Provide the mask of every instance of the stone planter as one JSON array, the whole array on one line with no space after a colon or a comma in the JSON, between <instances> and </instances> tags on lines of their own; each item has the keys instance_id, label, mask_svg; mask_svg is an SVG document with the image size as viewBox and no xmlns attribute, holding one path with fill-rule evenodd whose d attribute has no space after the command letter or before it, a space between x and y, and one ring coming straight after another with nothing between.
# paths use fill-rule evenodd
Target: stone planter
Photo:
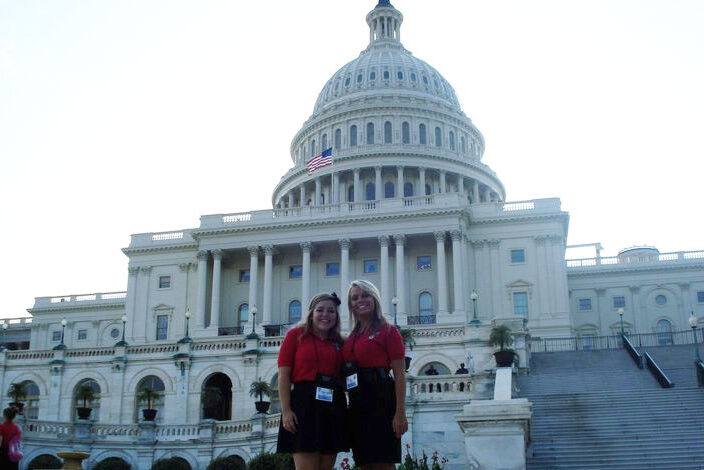
<instances>
[{"instance_id":1,"label":"stone planter","mask_svg":"<svg viewBox=\"0 0 704 470\"><path fill-rule=\"evenodd\" d=\"M154 421L157 414L157 410L155 409L142 409L142 411L143 417L145 421Z\"/></svg>"},{"instance_id":2,"label":"stone planter","mask_svg":"<svg viewBox=\"0 0 704 470\"><path fill-rule=\"evenodd\" d=\"M495 360L498 367L511 367L513 364L514 358L516 354L513 350L505 350L503 351L498 351L494 353Z\"/></svg>"},{"instance_id":3,"label":"stone planter","mask_svg":"<svg viewBox=\"0 0 704 470\"><path fill-rule=\"evenodd\" d=\"M269 409L270 405L270 402L266 401L256 401L255 404L256 411L259 413L267 413Z\"/></svg>"},{"instance_id":4,"label":"stone planter","mask_svg":"<svg viewBox=\"0 0 704 470\"><path fill-rule=\"evenodd\" d=\"M83 407L78 407L76 408L79 419L88 419L90 416L92 410L91 408Z\"/></svg>"}]
</instances>

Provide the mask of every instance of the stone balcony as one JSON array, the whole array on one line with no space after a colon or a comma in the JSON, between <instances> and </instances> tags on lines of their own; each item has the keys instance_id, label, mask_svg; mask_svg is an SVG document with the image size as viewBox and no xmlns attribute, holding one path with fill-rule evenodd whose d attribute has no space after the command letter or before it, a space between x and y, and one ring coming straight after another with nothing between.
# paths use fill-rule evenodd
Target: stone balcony
<instances>
[{"instance_id":1,"label":"stone balcony","mask_svg":"<svg viewBox=\"0 0 704 470\"><path fill-rule=\"evenodd\" d=\"M646 269L667 269L675 265L680 266L690 265L695 266L704 265L704 251L687 251L663 253L655 253L651 256L637 258L620 256L586 258L580 259L567 259L566 263L568 274L576 274L600 271L639 270Z\"/></svg>"},{"instance_id":2,"label":"stone balcony","mask_svg":"<svg viewBox=\"0 0 704 470\"><path fill-rule=\"evenodd\" d=\"M29 311L49 309L71 308L79 306L83 307L90 306L110 304L124 304L127 293L123 291L119 292L113 292L95 293L46 297L35 297L34 307Z\"/></svg>"}]
</instances>

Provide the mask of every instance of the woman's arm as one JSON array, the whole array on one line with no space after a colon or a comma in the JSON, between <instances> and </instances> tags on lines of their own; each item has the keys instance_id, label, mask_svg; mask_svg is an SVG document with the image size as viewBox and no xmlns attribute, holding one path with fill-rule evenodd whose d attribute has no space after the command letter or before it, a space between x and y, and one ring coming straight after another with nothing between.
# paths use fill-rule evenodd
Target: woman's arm
<instances>
[{"instance_id":1,"label":"woman's arm","mask_svg":"<svg viewBox=\"0 0 704 470\"><path fill-rule=\"evenodd\" d=\"M282 415L281 417L283 428L292 433L296 432L297 417L291 408L291 367L279 367L278 372L278 383L279 397L282 410Z\"/></svg>"},{"instance_id":2,"label":"woman's arm","mask_svg":"<svg viewBox=\"0 0 704 470\"><path fill-rule=\"evenodd\" d=\"M405 396L406 392L405 373L405 359L391 361L391 366L395 381L395 386L396 408L393 420L393 429L397 437L399 438L407 431L408 427L405 411Z\"/></svg>"}]
</instances>

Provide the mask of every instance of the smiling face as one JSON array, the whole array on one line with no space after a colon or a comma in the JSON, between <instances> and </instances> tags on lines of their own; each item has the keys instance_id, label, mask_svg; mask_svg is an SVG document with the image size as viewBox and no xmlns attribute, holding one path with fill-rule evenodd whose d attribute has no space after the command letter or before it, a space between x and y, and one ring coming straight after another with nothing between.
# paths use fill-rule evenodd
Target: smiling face
<instances>
[{"instance_id":1,"label":"smiling face","mask_svg":"<svg viewBox=\"0 0 704 470\"><path fill-rule=\"evenodd\" d=\"M333 300L322 300L314 306L312 316L312 327L315 334L319 336L327 337L337 324L338 318L337 308Z\"/></svg>"},{"instance_id":2,"label":"smiling face","mask_svg":"<svg viewBox=\"0 0 704 470\"><path fill-rule=\"evenodd\" d=\"M373 321L376 316L376 307L374 297L368 292L357 286L353 286L350 290L349 295L349 302L350 310L358 322L359 322L364 326L368 326Z\"/></svg>"}]
</instances>

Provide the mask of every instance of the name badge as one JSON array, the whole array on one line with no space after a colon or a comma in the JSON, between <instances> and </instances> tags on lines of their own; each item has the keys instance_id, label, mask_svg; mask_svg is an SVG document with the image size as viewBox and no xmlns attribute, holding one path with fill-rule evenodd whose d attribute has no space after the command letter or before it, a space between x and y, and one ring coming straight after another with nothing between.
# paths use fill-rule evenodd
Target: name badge
<instances>
[{"instance_id":1,"label":"name badge","mask_svg":"<svg viewBox=\"0 0 704 470\"><path fill-rule=\"evenodd\" d=\"M320 387L316 387L316 400L327 402L332 402L333 400L333 390L329 388Z\"/></svg>"},{"instance_id":2,"label":"name badge","mask_svg":"<svg viewBox=\"0 0 704 470\"><path fill-rule=\"evenodd\" d=\"M349 390L356 388L358 385L358 380L357 373L354 373L347 376L346 377L346 389Z\"/></svg>"}]
</instances>

